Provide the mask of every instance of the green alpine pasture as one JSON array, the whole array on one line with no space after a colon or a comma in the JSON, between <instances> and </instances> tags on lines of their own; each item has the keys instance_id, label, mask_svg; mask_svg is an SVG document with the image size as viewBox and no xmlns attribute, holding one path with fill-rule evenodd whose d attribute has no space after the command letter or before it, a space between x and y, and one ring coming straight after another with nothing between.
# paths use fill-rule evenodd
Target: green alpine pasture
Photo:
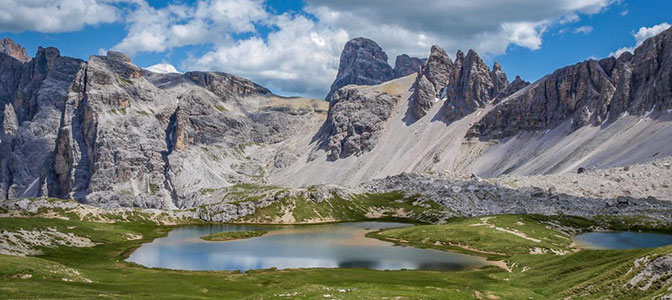
<instances>
[{"instance_id":1,"label":"green alpine pasture","mask_svg":"<svg viewBox=\"0 0 672 300\"><path fill-rule=\"evenodd\" d=\"M619 251L575 249L571 241L571 235L600 225L594 220L563 216L549 217L530 215L499 215L486 217L453 219L442 225L424 225L374 232L368 236L408 246L429 247L447 251L457 251L483 256L498 262L501 267L489 266L480 269L446 272L405 270L397 271L382 271L362 269L326 269L256 270L245 273L226 271L187 271L147 268L124 260L137 246L167 234L173 227L156 224L143 218L118 220L105 223L75 219L49 218L34 216L0 218L0 233L50 229L91 239L96 245L92 247L41 247L42 255L23 257L0 255L0 299L656 299L667 293L669 276L652 279L652 287L644 290L629 285L628 281L645 267L635 266L634 261L646 256L650 260L672 253L672 247ZM366 199L378 205L388 197L394 198L395 206L411 210L416 206L389 195ZM357 207L363 204L351 203L355 211L348 214L347 222L368 218ZM309 214L304 206L296 212L295 217ZM262 233L237 233L244 238ZM318 203L313 213L322 214Z\"/></svg>"},{"instance_id":2,"label":"green alpine pasture","mask_svg":"<svg viewBox=\"0 0 672 300\"><path fill-rule=\"evenodd\" d=\"M247 239L255 237L263 236L264 234L269 233L266 231L233 231L229 232L220 232L207 235L200 238L207 241L230 241L234 240Z\"/></svg>"}]
</instances>

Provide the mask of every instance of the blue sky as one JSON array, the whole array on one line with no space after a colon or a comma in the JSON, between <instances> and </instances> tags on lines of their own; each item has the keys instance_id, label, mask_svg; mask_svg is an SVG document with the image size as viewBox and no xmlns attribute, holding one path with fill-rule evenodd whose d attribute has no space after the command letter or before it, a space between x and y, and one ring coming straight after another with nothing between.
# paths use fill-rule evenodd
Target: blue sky
<instances>
[{"instance_id":1,"label":"blue sky","mask_svg":"<svg viewBox=\"0 0 672 300\"><path fill-rule=\"evenodd\" d=\"M32 6L17 0L4 2L2 9L15 13L15 19L0 17L0 37L8 36L25 47L31 56L39 46L53 46L61 49L61 54L87 60L89 56L116 49L130 54L134 63L142 67L163 63L171 64L181 71L198 70L212 70L228 72L249 78L282 95L299 95L323 98L335 76L340 52L347 39L363 36L376 40L388 54L390 64L394 63L395 56L404 53L425 57L433 43L445 48L453 58L456 49L475 48L488 63L498 61L512 80L516 74L531 82L558 68L591 58L604 58L621 48L635 46L637 32L641 38L653 30L640 30L672 22L672 0L569 0L543 1L522 0L502 1L475 0L463 1L422 0L412 7L406 1L308 0L304 1L218 0L181 1L135 0L70 0L68 5L45 7L62 1L45 1L44 7Z\"/></svg>"}]
</instances>

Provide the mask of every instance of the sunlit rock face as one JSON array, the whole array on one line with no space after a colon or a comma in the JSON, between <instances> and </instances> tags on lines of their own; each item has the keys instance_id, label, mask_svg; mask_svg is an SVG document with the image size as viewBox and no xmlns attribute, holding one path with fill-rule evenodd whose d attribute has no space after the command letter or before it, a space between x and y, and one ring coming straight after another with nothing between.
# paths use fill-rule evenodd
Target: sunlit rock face
<instances>
[{"instance_id":1,"label":"sunlit rock face","mask_svg":"<svg viewBox=\"0 0 672 300\"><path fill-rule=\"evenodd\" d=\"M6 39L0 40L0 53L5 54L14 58L22 63L26 63L30 61L31 58L27 55L25 48L20 45L15 43L12 39L8 38L4 38Z\"/></svg>"}]
</instances>

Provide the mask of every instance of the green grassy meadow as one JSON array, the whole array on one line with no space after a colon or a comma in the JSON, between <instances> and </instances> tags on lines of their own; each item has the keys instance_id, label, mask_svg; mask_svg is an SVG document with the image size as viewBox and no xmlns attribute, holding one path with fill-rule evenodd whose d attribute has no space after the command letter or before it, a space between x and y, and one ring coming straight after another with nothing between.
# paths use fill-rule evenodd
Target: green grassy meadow
<instances>
[{"instance_id":1,"label":"green grassy meadow","mask_svg":"<svg viewBox=\"0 0 672 300\"><path fill-rule=\"evenodd\" d=\"M442 225L424 225L373 232L368 236L407 246L436 248L445 251L454 251L483 256L493 261L501 261L507 268L488 266L480 269L448 272L404 270L398 271L382 271L362 269L328 269L256 270L245 273L226 271L186 271L149 268L123 261L131 252L142 244L166 235L173 227L157 224L142 218L104 223L76 219L46 218L37 216L0 218L0 238L3 232L56 229L60 232L88 238L96 245L92 247L41 247L42 255L23 257L0 255L0 299L652 299L667 293L668 277L655 279L651 288L644 290L628 285L628 281L644 267L634 267L634 261L647 256L650 260L672 253L672 247L621 251L605 250L579 250L574 247L569 231L581 232L597 225L595 221L571 217L548 217L532 215L503 215L473 218L452 219ZM363 216L359 210L348 215L347 221L356 221ZM530 254L536 248L546 250ZM396 205L408 205L400 201Z\"/></svg>"}]
</instances>

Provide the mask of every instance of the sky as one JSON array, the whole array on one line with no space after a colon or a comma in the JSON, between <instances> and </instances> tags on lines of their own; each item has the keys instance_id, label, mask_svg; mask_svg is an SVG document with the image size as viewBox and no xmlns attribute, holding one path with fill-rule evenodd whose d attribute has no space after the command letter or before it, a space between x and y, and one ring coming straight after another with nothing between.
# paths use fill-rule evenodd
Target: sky
<instances>
[{"instance_id":1,"label":"sky","mask_svg":"<svg viewBox=\"0 0 672 300\"><path fill-rule=\"evenodd\" d=\"M672 1L666 0L418 0L288 0L18 0L0 0L0 38L9 37L26 48L29 55L33 55L39 46L59 47L62 55L88 60L90 55L104 55L109 49L127 53L136 65L158 71L221 71L248 78L270 89L278 95L323 98L336 76L340 53L347 40L362 36L376 41L386 52L392 66L397 55L428 56L430 47L435 44L445 49L453 59L457 50L475 49L488 64L499 62L511 80L517 75L528 81L534 81L558 68L585 60L602 58L632 50L642 41L669 27L672 22Z\"/></svg>"}]
</instances>

